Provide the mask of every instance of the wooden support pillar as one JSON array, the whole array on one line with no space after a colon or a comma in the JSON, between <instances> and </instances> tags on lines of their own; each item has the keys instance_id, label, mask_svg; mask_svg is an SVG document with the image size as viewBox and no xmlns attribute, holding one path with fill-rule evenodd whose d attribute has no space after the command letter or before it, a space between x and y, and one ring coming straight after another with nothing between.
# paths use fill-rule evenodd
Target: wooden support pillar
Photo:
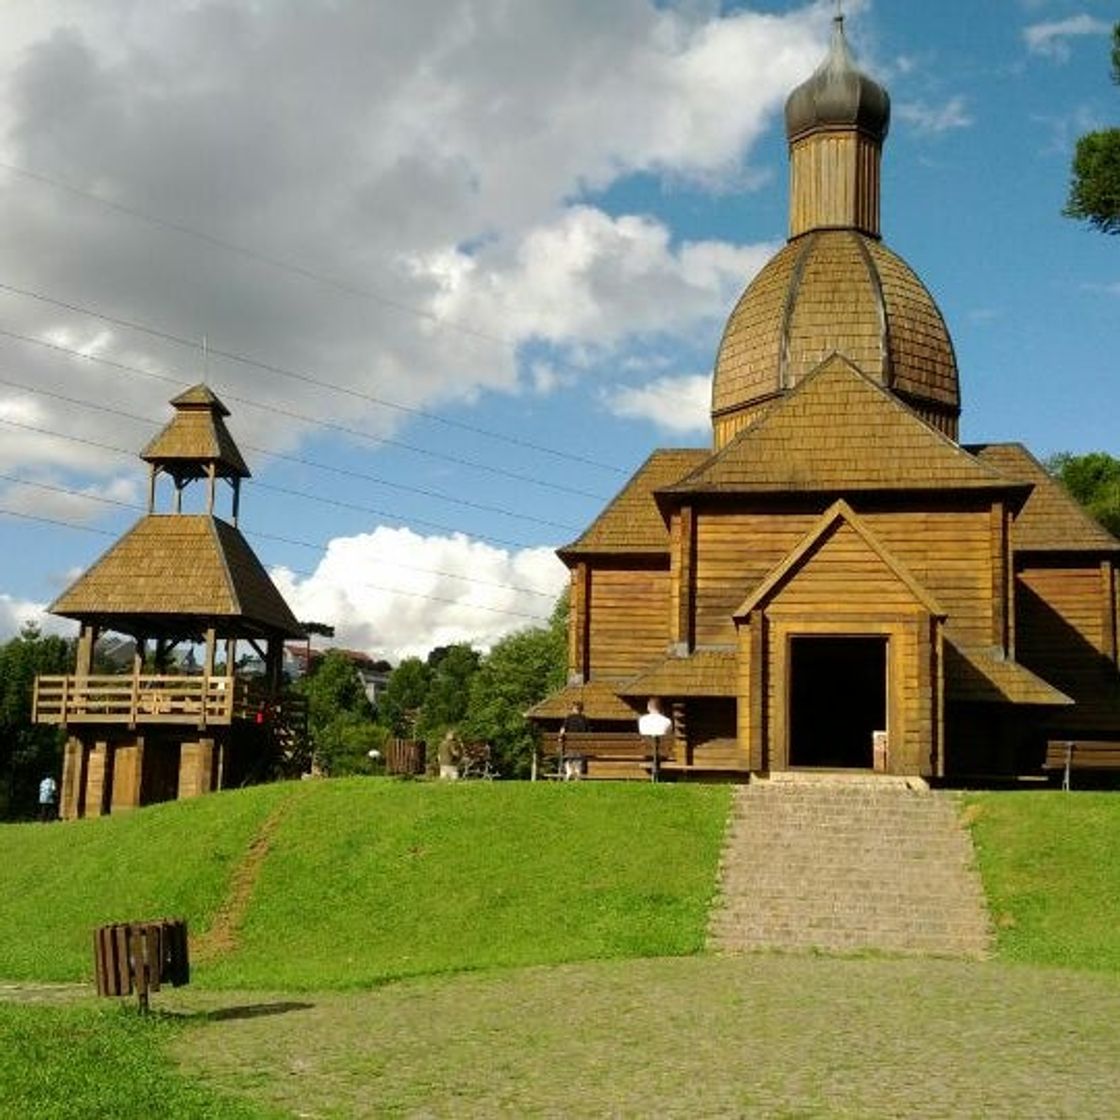
<instances>
[{"instance_id":1,"label":"wooden support pillar","mask_svg":"<svg viewBox=\"0 0 1120 1120\"><path fill-rule=\"evenodd\" d=\"M82 624L76 654L75 674L79 677L92 675L94 650L98 634L97 627L91 624Z\"/></svg>"},{"instance_id":2,"label":"wooden support pillar","mask_svg":"<svg viewBox=\"0 0 1120 1120\"><path fill-rule=\"evenodd\" d=\"M175 495L174 512L179 515L182 511L182 495L185 481L175 477L174 481L175 485Z\"/></svg>"},{"instance_id":3,"label":"wooden support pillar","mask_svg":"<svg viewBox=\"0 0 1120 1120\"><path fill-rule=\"evenodd\" d=\"M1005 654L1009 652L1010 643L1009 622L1012 612L1010 598L1012 584L1009 575L1009 530L1007 508L1003 501L992 502L990 517L991 619L991 643Z\"/></svg>"},{"instance_id":4,"label":"wooden support pillar","mask_svg":"<svg viewBox=\"0 0 1120 1120\"><path fill-rule=\"evenodd\" d=\"M203 676L207 679L214 675L217 637L215 628L211 626L205 630L205 644L203 666Z\"/></svg>"},{"instance_id":5,"label":"wooden support pillar","mask_svg":"<svg viewBox=\"0 0 1120 1120\"><path fill-rule=\"evenodd\" d=\"M945 749L945 691L944 668L944 625L941 619L935 621L933 639L935 663L934 728L934 772L937 777L944 777L946 772Z\"/></svg>"},{"instance_id":6,"label":"wooden support pillar","mask_svg":"<svg viewBox=\"0 0 1120 1120\"><path fill-rule=\"evenodd\" d=\"M149 475L148 498L148 515L155 513L157 476L159 469L155 464L151 464Z\"/></svg>"},{"instance_id":7,"label":"wooden support pillar","mask_svg":"<svg viewBox=\"0 0 1120 1120\"><path fill-rule=\"evenodd\" d=\"M235 528L238 524L240 499L240 478L235 477L231 481L233 491L232 504L232 523Z\"/></svg>"},{"instance_id":8,"label":"wooden support pillar","mask_svg":"<svg viewBox=\"0 0 1120 1120\"><path fill-rule=\"evenodd\" d=\"M583 684L588 680L590 664L590 642L589 637L591 574L588 564L584 561L578 561L571 571L569 614L569 638L568 679L570 684Z\"/></svg>"},{"instance_id":9,"label":"wooden support pillar","mask_svg":"<svg viewBox=\"0 0 1120 1120\"><path fill-rule=\"evenodd\" d=\"M750 770L757 771L788 767L788 758L774 759L774 745L766 741L769 723L767 710L769 701L767 693L768 675L766 665L767 651L766 630L767 622L763 611L755 610L749 614L750 674L749 702L750 706Z\"/></svg>"},{"instance_id":10,"label":"wooden support pillar","mask_svg":"<svg viewBox=\"0 0 1120 1120\"><path fill-rule=\"evenodd\" d=\"M690 505L684 505L678 510L673 519L671 539L672 555L670 640L676 647L677 652L683 655L691 652L694 644L696 519L694 508Z\"/></svg>"},{"instance_id":11,"label":"wooden support pillar","mask_svg":"<svg viewBox=\"0 0 1120 1120\"><path fill-rule=\"evenodd\" d=\"M139 807L141 803L145 745L142 737L138 737L133 741L117 745L113 751L111 791L110 800L111 812L115 813Z\"/></svg>"},{"instance_id":12,"label":"wooden support pillar","mask_svg":"<svg viewBox=\"0 0 1120 1120\"><path fill-rule=\"evenodd\" d=\"M85 775L84 803L81 807L81 815L85 817L99 817L108 810L108 792L111 788L114 758L106 741L96 741L86 758ZM83 794L79 793L80 800Z\"/></svg>"},{"instance_id":13,"label":"wooden support pillar","mask_svg":"<svg viewBox=\"0 0 1120 1120\"><path fill-rule=\"evenodd\" d=\"M266 681L269 694L275 696L280 690L282 678L283 640L278 637L270 637L267 642L265 659Z\"/></svg>"},{"instance_id":14,"label":"wooden support pillar","mask_svg":"<svg viewBox=\"0 0 1120 1120\"><path fill-rule=\"evenodd\" d=\"M934 773L936 746L934 727L935 723L934 700L934 679L935 675L933 621L929 615L923 615L918 621L916 637L918 679L923 702L929 706L923 711L919 710L917 727L907 727L906 741L896 745L889 734L888 770L895 773L911 774L915 772L927 777ZM898 659L892 656L891 645L903 638L893 637L888 643L888 676ZM888 723L897 721L897 712L888 712ZM892 688L890 696L901 695L901 690ZM921 750L923 741L929 743L928 753Z\"/></svg>"},{"instance_id":15,"label":"wooden support pillar","mask_svg":"<svg viewBox=\"0 0 1120 1120\"><path fill-rule=\"evenodd\" d=\"M204 738L194 742L181 743L178 788L178 798L183 799L202 795L216 789L215 758L215 744L213 738Z\"/></svg>"},{"instance_id":16,"label":"wooden support pillar","mask_svg":"<svg viewBox=\"0 0 1120 1120\"><path fill-rule=\"evenodd\" d=\"M1103 560L1100 565L1101 583L1101 651L1113 665L1118 665L1118 633L1116 577L1114 563L1110 560Z\"/></svg>"},{"instance_id":17,"label":"wooden support pillar","mask_svg":"<svg viewBox=\"0 0 1120 1120\"><path fill-rule=\"evenodd\" d=\"M672 703L671 710L675 747L674 761L679 765L688 766L692 765L692 752L688 734L687 711L686 702L677 700Z\"/></svg>"},{"instance_id":18,"label":"wooden support pillar","mask_svg":"<svg viewBox=\"0 0 1120 1120\"><path fill-rule=\"evenodd\" d=\"M225 675L230 677L235 676L237 640L235 637L228 637L225 642Z\"/></svg>"},{"instance_id":19,"label":"wooden support pillar","mask_svg":"<svg viewBox=\"0 0 1120 1120\"><path fill-rule=\"evenodd\" d=\"M214 514L216 494L216 465L212 460L207 466L208 475L207 513L212 516Z\"/></svg>"},{"instance_id":20,"label":"wooden support pillar","mask_svg":"<svg viewBox=\"0 0 1120 1120\"><path fill-rule=\"evenodd\" d=\"M82 740L71 735L64 746L62 776L59 801L59 812L62 820L75 820L81 816L84 805L84 799L88 753Z\"/></svg>"}]
</instances>

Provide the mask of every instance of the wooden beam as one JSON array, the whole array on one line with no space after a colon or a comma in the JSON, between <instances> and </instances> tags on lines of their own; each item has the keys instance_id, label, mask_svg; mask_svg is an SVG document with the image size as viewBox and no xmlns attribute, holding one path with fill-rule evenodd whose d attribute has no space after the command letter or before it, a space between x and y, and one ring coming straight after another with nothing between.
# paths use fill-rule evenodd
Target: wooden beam
<instances>
[{"instance_id":1,"label":"wooden beam","mask_svg":"<svg viewBox=\"0 0 1120 1120\"><path fill-rule=\"evenodd\" d=\"M994 501L991 506L990 521L991 612L991 643L1006 654L1009 649L1009 617L1011 613L1009 606L1008 547L1008 529L1006 504L1001 501Z\"/></svg>"},{"instance_id":2,"label":"wooden beam","mask_svg":"<svg viewBox=\"0 0 1120 1120\"><path fill-rule=\"evenodd\" d=\"M578 561L571 572L569 615L569 645L568 674L570 683L585 683L588 677L590 650L589 633L590 609L590 586L591 574L587 561Z\"/></svg>"},{"instance_id":3,"label":"wooden beam","mask_svg":"<svg viewBox=\"0 0 1120 1120\"><path fill-rule=\"evenodd\" d=\"M1103 560L1100 565L1101 581L1101 651L1114 665L1118 663L1117 602L1115 568L1111 560Z\"/></svg>"},{"instance_id":4,"label":"wooden beam","mask_svg":"<svg viewBox=\"0 0 1120 1120\"><path fill-rule=\"evenodd\" d=\"M214 675L216 652L216 631L214 627L210 625L205 632L205 646L203 668L203 673L204 677L208 678Z\"/></svg>"},{"instance_id":5,"label":"wooden beam","mask_svg":"<svg viewBox=\"0 0 1120 1120\"><path fill-rule=\"evenodd\" d=\"M691 651L694 645L695 594L696 582L696 519L694 507L685 504L675 513L673 529L673 572L672 589L674 594L673 613L671 619L670 639L682 652Z\"/></svg>"},{"instance_id":6,"label":"wooden beam","mask_svg":"<svg viewBox=\"0 0 1120 1120\"><path fill-rule=\"evenodd\" d=\"M766 709L768 705L767 688L765 627L766 623L764 612L757 610L749 615L750 641L750 770L759 771L773 766L772 745L765 742L767 727Z\"/></svg>"}]
</instances>

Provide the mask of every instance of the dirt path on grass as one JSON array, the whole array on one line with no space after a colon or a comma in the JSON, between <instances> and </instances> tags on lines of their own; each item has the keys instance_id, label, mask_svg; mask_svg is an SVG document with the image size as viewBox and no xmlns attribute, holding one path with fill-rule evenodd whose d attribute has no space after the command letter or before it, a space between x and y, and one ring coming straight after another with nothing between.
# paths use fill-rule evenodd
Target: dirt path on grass
<instances>
[{"instance_id":1,"label":"dirt path on grass","mask_svg":"<svg viewBox=\"0 0 1120 1120\"><path fill-rule=\"evenodd\" d=\"M235 951L239 943L239 935L264 863L269 853L274 835L281 822L291 809L299 794L294 792L278 803L261 823L253 837L245 855L234 869L226 895L219 907L210 928L191 940L190 950L192 963L206 964Z\"/></svg>"}]
</instances>

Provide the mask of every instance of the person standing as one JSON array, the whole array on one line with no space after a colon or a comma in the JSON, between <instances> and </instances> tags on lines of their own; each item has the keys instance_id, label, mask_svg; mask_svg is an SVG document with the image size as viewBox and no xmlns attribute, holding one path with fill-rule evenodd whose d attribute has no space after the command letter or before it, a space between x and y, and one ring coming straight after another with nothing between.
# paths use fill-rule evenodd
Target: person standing
<instances>
[{"instance_id":1,"label":"person standing","mask_svg":"<svg viewBox=\"0 0 1120 1120\"><path fill-rule=\"evenodd\" d=\"M55 804L57 795L57 785L53 776L48 774L41 781L39 787L39 811L40 821L45 823L56 818Z\"/></svg>"},{"instance_id":2,"label":"person standing","mask_svg":"<svg viewBox=\"0 0 1120 1120\"><path fill-rule=\"evenodd\" d=\"M586 771L586 757L578 753L567 754L567 734L572 733L583 733L590 730L590 724L584 713L582 702L577 700L572 703L570 711L564 719L558 732L559 758L562 777L566 781L581 779Z\"/></svg>"},{"instance_id":3,"label":"person standing","mask_svg":"<svg viewBox=\"0 0 1120 1120\"><path fill-rule=\"evenodd\" d=\"M672 727L672 721L661 712L659 699L652 697L647 702L647 712L639 718L638 725L639 732L643 737L651 739L653 743L651 781L659 782L661 741L668 734Z\"/></svg>"},{"instance_id":4,"label":"person standing","mask_svg":"<svg viewBox=\"0 0 1120 1120\"><path fill-rule=\"evenodd\" d=\"M459 764L462 753L462 746L456 729L450 728L446 733L440 743L438 750L439 776L444 780L458 780L460 775Z\"/></svg>"}]
</instances>

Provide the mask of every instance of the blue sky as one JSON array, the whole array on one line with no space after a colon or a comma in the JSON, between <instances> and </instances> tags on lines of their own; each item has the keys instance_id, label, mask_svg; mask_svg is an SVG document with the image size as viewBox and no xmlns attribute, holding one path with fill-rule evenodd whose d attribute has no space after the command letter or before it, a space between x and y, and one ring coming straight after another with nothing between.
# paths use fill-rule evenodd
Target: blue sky
<instances>
[{"instance_id":1,"label":"blue sky","mask_svg":"<svg viewBox=\"0 0 1120 1120\"><path fill-rule=\"evenodd\" d=\"M139 515L145 472L135 453L168 416L167 399L204 376L231 408L230 426L255 474L244 490L241 525L301 616L336 623L341 642L396 657L456 639L485 643L545 615L565 576L551 549L575 537L653 447L706 444L705 388L723 322L740 291L786 236L785 94L822 59L834 4L613 1L610 5L482 0L270 5L9 0L0 16L0 195L0 636L32 617ZM938 5L864 0L846 4L849 37L864 68L889 87L895 112L884 158L883 236L935 293L955 342L963 382L963 440L1021 440L1042 456L1057 450L1117 452L1120 390L1111 353L1120 315L1120 259L1116 242L1061 217L1073 139L1087 128L1117 123L1120 93L1108 80L1107 29L1118 13L1102 0L946 0Z\"/></svg>"}]
</instances>

